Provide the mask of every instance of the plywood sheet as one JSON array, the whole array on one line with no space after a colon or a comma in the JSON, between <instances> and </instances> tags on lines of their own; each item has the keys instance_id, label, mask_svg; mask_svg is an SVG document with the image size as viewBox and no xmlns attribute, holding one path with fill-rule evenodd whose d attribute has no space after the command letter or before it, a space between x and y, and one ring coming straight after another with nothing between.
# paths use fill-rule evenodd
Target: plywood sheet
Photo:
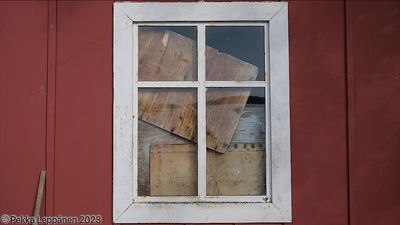
<instances>
[{"instance_id":1,"label":"plywood sheet","mask_svg":"<svg viewBox=\"0 0 400 225\"><path fill-rule=\"evenodd\" d=\"M197 195L197 147L194 145L164 144L151 144L150 159L150 196L163 196L167 195L172 196L191 196Z\"/></svg>"},{"instance_id":2,"label":"plywood sheet","mask_svg":"<svg viewBox=\"0 0 400 225\"><path fill-rule=\"evenodd\" d=\"M176 80L190 80L196 77L195 73L197 69L194 62L193 53L195 44L193 40L169 31L162 33L158 31L141 31L139 35L139 69L139 78L147 80L172 80L171 76ZM173 133L188 140L197 141L197 120L196 101L197 97L194 93L183 95L180 90L168 91L157 89L142 89L139 98L139 119L147 122ZM247 101L252 88L243 88L234 92L230 89L226 89L217 92L210 89L207 96L207 124L207 147L218 152L225 152L230 143L242 111ZM208 77L215 78L210 80L255 80L258 72L257 67L227 54L219 52L207 46L206 55L208 64L206 69Z\"/></svg>"},{"instance_id":3,"label":"plywood sheet","mask_svg":"<svg viewBox=\"0 0 400 225\"><path fill-rule=\"evenodd\" d=\"M197 79L197 46L195 41L174 32L153 29L151 30L147 29L139 29L139 75L138 79L141 81L193 81Z\"/></svg>"},{"instance_id":4,"label":"plywood sheet","mask_svg":"<svg viewBox=\"0 0 400 225\"><path fill-rule=\"evenodd\" d=\"M261 195L265 194L265 146L261 144L245 144L232 144L225 154L220 154L213 151L208 151L207 156L207 195L211 196L216 195ZM152 144L150 154L150 195L197 195L197 146L190 144Z\"/></svg>"},{"instance_id":5,"label":"plywood sheet","mask_svg":"<svg viewBox=\"0 0 400 225\"><path fill-rule=\"evenodd\" d=\"M196 141L197 137L197 95L195 89L141 89L139 92L139 119L154 125L160 128L191 141Z\"/></svg>"},{"instance_id":6,"label":"plywood sheet","mask_svg":"<svg viewBox=\"0 0 400 225\"><path fill-rule=\"evenodd\" d=\"M139 196L146 196L150 195L150 178L149 174L150 148L151 144L191 144L191 142L156 126L140 120L138 125L139 136L138 155L139 159L138 170L138 192ZM252 105L247 104L243 111L234 134L231 141L231 145L243 143L265 143L265 117L263 105Z\"/></svg>"},{"instance_id":7,"label":"plywood sheet","mask_svg":"<svg viewBox=\"0 0 400 225\"><path fill-rule=\"evenodd\" d=\"M220 154L214 151L207 151L207 195L212 196L230 196L253 195L264 195L266 190L265 181L265 173L266 169L265 162L265 146L261 144L250 144L234 144L229 146L228 151L224 154Z\"/></svg>"},{"instance_id":8,"label":"plywood sheet","mask_svg":"<svg viewBox=\"0 0 400 225\"><path fill-rule=\"evenodd\" d=\"M207 89L207 99L206 118L207 123L206 127L207 143L207 148L223 153L226 152L235 131L251 90L251 88L223 88L215 89Z\"/></svg>"},{"instance_id":9,"label":"plywood sheet","mask_svg":"<svg viewBox=\"0 0 400 225\"><path fill-rule=\"evenodd\" d=\"M153 144L190 144L190 142L173 134L148 123L139 120L138 127L139 142L138 149L138 196L145 196L149 195L150 185L149 171L150 165L149 166L150 156L150 146Z\"/></svg>"}]
</instances>

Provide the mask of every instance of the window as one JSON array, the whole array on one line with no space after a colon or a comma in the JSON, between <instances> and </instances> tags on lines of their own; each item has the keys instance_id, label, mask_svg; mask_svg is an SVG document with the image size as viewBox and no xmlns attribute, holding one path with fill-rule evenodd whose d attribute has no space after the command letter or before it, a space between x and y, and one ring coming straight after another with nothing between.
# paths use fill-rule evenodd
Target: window
<instances>
[{"instance_id":1,"label":"window","mask_svg":"<svg viewBox=\"0 0 400 225\"><path fill-rule=\"evenodd\" d=\"M291 222L290 138L288 52L287 3L282 2L214 3L123 3L114 3L114 113L113 222L118 223L235 223L258 222Z\"/></svg>"}]
</instances>

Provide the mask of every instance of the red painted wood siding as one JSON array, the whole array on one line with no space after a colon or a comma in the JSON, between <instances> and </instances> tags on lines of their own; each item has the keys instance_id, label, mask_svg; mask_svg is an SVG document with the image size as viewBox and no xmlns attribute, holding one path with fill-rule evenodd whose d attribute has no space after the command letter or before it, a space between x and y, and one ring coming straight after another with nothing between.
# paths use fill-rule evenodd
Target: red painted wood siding
<instances>
[{"instance_id":1,"label":"red painted wood siding","mask_svg":"<svg viewBox=\"0 0 400 225\"><path fill-rule=\"evenodd\" d=\"M396 224L400 219L400 116L400 19L400 2L346 2L334 1L318 2L294 1L289 3L290 67L291 97L293 214L293 225L351 225ZM39 170L46 167L49 174L46 193L46 214L72 216L82 214L101 214L105 224L111 224L112 206L112 1L31 1L27 2L1 1L0 9L0 213L32 214Z\"/></svg>"},{"instance_id":2,"label":"red painted wood siding","mask_svg":"<svg viewBox=\"0 0 400 225\"><path fill-rule=\"evenodd\" d=\"M102 214L105 224L110 224L112 219L112 99L112 1L84 1L80 2L72 1L58 1L57 6L57 49L56 90L55 165L55 192L54 215Z\"/></svg>"},{"instance_id":3,"label":"red painted wood siding","mask_svg":"<svg viewBox=\"0 0 400 225\"><path fill-rule=\"evenodd\" d=\"M388 1L376 2L371 1L367 2L347 2L348 22L348 37L349 87L350 169L350 216L352 225L400 224L400 218L400 87L400 1Z\"/></svg>"},{"instance_id":4,"label":"red painted wood siding","mask_svg":"<svg viewBox=\"0 0 400 225\"><path fill-rule=\"evenodd\" d=\"M46 101L47 57L47 2L30 2L0 1L0 8L0 216L4 213L32 214L40 170L45 168L46 154Z\"/></svg>"},{"instance_id":5,"label":"red painted wood siding","mask_svg":"<svg viewBox=\"0 0 400 225\"><path fill-rule=\"evenodd\" d=\"M345 30L344 3L339 1L332 1L328 2L289 2L289 39L291 107L292 167L293 225L347 225L348 218L347 203L347 158L346 135L346 93Z\"/></svg>"}]
</instances>

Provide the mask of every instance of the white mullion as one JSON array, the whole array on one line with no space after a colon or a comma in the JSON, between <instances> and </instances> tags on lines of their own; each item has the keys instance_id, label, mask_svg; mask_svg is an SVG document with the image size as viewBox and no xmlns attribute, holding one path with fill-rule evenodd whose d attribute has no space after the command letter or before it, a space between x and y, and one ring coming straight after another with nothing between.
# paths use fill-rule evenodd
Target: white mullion
<instances>
[{"instance_id":1,"label":"white mullion","mask_svg":"<svg viewBox=\"0 0 400 225\"><path fill-rule=\"evenodd\" d=\"M198 49L197 53L198 57L198 83L199 83L197 95L198 99L198 116L197 120L198 148L198 195L201 201L205 198L206 194L206 89L204 84L205 80L206 73L205 56L206 45L205 36L205 25L200 23L197 27L197 34Z\"/></svg>"},{"instance_id":2,"label":"white mullion","mask_svg":"<svg viewBox=\"0 0 400 225\"><path fill-rule=\"evenodd\" d=\"M254 88L259 87L265 87L269 84L268 83L267 81L206 81L205 83L205 87L228 87L250 87Z\"/></svg>"},{"instance_id":3,"label":"white mullion","mask_svg":"<svg viewBox=\"0 0 400 225\"><path fill-rule=\"evenodd\" d=\"M137 85L138 77L138 63L139 57L138 52L138 25L133 23L133 56L134 54L133 60L133 69L132 67L133 72L132 76L133 76L133 116L133 153L132 155L133 159L133 178L132 176L133 182L133 198L136 199L138 195L138 139L138 89Z\"/></svg>"},{"instance_id":4,"label":"white mullion","mask_svg":"<svg viewBox=\"0 0 400 225\"><path fill-rule=\"evenodd\" d=\"M185 202L199 202L200 198L197 196L143 196L145 197L140 196L137 198L137 202L144 203L158 203L162 202L163 203L174 202L178 203Z\"/></svg>"},{"instance_id":5,"label":"white mullion","mask_svg":"<svg viewBox=\"0 0 400 225\"><path fill-rule=\"evenodd\" d=\"M138 81L137 83L137 87L141 88L164 87L168 87L172 88L177 87L186 87L190 88L199 87L199 86L201 82L199 81ZM203 81L204 88L205 87L217 87L215 88L222 87L250 87L254 88L259 87L264 87L268 86L268 81ZM197 70L200 70L199 66Z\"/></svg>"},{"instance_id":6,"label":"white mullion","mask_svg":"<svg viewBox=\"0 0 400 225\"><path fill-rule=\"evenodd\" d=\"M264 50L265 68L265 81L268 83L270 83L269 79L270 71L270 50L269 43L270 45L269 38L269 23L265 23L264 26L264 45L265 43Z\"/></svg>"},{"instance_id":7,"label":"white mullion","mask_svg":"<svg viewBox=\"0 0 400 225\"><path fill-rule=\"evenodd\" d=\"M266 196L207 196L204 201L206 202L215 203L226 203L230 202L239 203L256 203L256 202L260 203L264 203L268 201L268 197L267 199Z\"/></svg>"},{"instance_id":8,"label":"white mullion","mask_svg":"<svg viewBox=\"0 0 400 225\"><path fill-rule=\"evenodd\" d=\"M146 22L144 23L139 23L139 26L144 27L156 26L167 27L176 26L181 27L185 27L196 26L200 23L191 23L185 22L179 23L161 22Z\"/></svg>"},{"instance_id":9,"label":"white mullion","mask_svg":"<svg viewBox=\"0 0 400 225\"><path fill-rule=\"evenodd\" d=\"M138 87L145 88L163 88L161 87L176 88L182 87L191 88L197 87L199 86L199 82L197 81L138 81L137 84Z\"/></svg>"},{"instance_id":10,"label":"white mullion","mask_svg":"<svg viewBox=\"0 0 400 225\"><path fill-rule=\"evenodd\" d=\"M271 127L270 104L271 101L270 96L270 87L271 89L270 80L270 65L269 54L270 56L269 47L270 42L269 33L269 24L264 25L264 42L265 44L264 49L265 71L265 81L267 84L265 87L265 143L266 148L265 150L266 158L265 156L266 162L266 195L269 200L272 200L272 156L271 133Z\"/></svg>"},{"instance_id":11,"label":"white mullion","mask_svg":"<svg viewBox=\"0 0 400 225\"><path fill-rule=\"evenodd\" d=\"M211 27L220 26L238 26L245 27L264 26L265 24L266 23L262 21L260 22L239 22L236 21L232 22L219 22L207 23L206 25Z\"/></svg>"}]
</instances>

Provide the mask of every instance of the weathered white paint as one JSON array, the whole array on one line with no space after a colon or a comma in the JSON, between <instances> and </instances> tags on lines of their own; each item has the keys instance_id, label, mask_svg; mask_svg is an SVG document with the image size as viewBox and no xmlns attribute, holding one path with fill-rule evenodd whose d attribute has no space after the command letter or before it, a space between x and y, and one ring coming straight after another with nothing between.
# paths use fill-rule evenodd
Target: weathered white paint
<instances>
[{"instance_id":1,"label":"weathered white paint","mask_svg":"<svg viewBox=\"0 0 400 225\"><path fill-rule=\"evenodd\" d=\"M219 22L201 21L197 22L193 21L192 22L188 22L184 22L139 22L137 23L139 27L144 26L144 27L149 26L190 26L197 26L198 24L202 24L208 26L265 26L266 22L240 22L236 21L230 22L225 21Z\"/></svg>"},{"instance_id":2,"label":"weathered white paint","mask_svg":"<svg viewBox=\"0 0 400 225\"><path fill-rule=\"evenodd\" d=\"M133 173L132 177L133 183L133 199L137 198L138 188L138 142L138 119L139 115L138 110L138 89L136 85L138 81L138 72L139 74L138 65L138 58L139 54L138 45L138 27L135 23L132 26L133 41L132 52L133 58L131 58L133 64L131 69L132 73L129 74L134 78L128 83L133 86L133 100L130 101L133 103L133 112L132 116L133 120L133 130L132 134L131 139L133 138L132 160L133 168Z\"/></svg>"},{"instance_id":3,"label":"weathered white paint","mask_svg":"<svg viewBox=\"0 0 400 225\"><path fill-rule=\"evenodd\" d=\"M114 3L114 151L113 222L118 223L234 223L259 222L291 222L290 140L289 99L287 2L212 3L127 3ZM198 89L198 161L198 196L190 197L137 197L137 131L138 121L137 92L139 87L190 87ZM266 92L266 130L267 158L267 196L205 196L206 164L205 108L207 87L264 87ZM138 34L138 24L147 26L147 22L166 25L189 25L196 26L198 31L198 81L138 82ZM266 81L205 81L205 25L226 25L247 26L264 24L266 37L265 56ZM172 23L160 23L164 22L173 21Z\"/></svg>"},{"instance_id":4,"label":"weathered white paint","mask_svg":"<svg viewBox=\"0 0 400 225\"><path fill-rule=\"evenodd\" d=\"M288 218L286 214L282 214L282 210L276 207L276 205L272 203L190 203L164 203L160 204L152 203L139 203L137 204L132 204L123 215L119 218L118 223L132 223L133 220L136 223L249 223L272 222L290 222L291 218Z\"/></svg>"},{"instance_id":5,"label":"weathered white paint","mask_svg":"<svg viewBox=\"0 0 400 225\"><path fill-rule=\"evenodd\" d=\"M206 131L206 89L204 85L206 74L206 61L205 57L206 49L205 25L198 25L197 29L198 37L198 83L199 83L197 95L198 99L198 113L197 117L198 123L197 122L198 146L198 195L201 201L205 198L206 194Z\"/></svg>"},{"instance_id":6,"label":"weathered white paint","mask_svg":"<svg viewBox=\"0 0 400 225\"><path fill-rule=\"evenodd\" d=\"M157 3L159 2L133 3L123 2L117 4L132 21L145 22L173 22L210 21L269 21L280 9L284 3L276 2L232 2L228 3L210 2L182 3Z\"/></svg>"},{"instance_id":7,"label":"weathered white paint","mask_svg":"<svg viewBox=\"0 0 400 225\"><path fill-rule=\"evenodd\" d=\"M200 86L201 83L204 87L216 88L214 87L265 87L269 85L267 81L204 81L200 81L201 77L202 76L198 75L198 81L138 81L137 83L137 87L144 88L157 88L162 87L171 88L188 87L192 87L196 88ZM199 71L201 69L200 64L201 63L199 60L198 65L198 69ZM204 57L199 55L198 57Z\"/></svg>"},{"instance_id":8,"label":"weathered white paint","mask_svg":"<svg viewBox=\"0 0 400 225\"><path fill-rule=\"evenodd\" d=\"M271 115L270 117L271 111L271 97L270 92L271 88L270 81L270 51L269 44L270 46L269 26L265 26L264 29L265 40L267 40L264 47L265 57L264 56L265 72L265 82L269 83L266 85L264 90L265 96L265 137L266 153L265 151L266 157L266 196L272 200L272 160L272 156L271 133Z\"/></svg>"},{"instance_id":9,"label":"weathered white paint","mask_svg":"<svg viewBox=\"0 0 400 225\"><path fill-rule=\"evenodd\" d=\"M270 200L264 196L207 196L203 197L195 196L148 196L144 197L138 197L136 202L145 203L192 203L196 202L201 203L263 203L270 202Z\"/></svg>"},{"instance_id":10,"label":"weathered white paint","mask_svg":"<svg viewBox=\"0 0 400 225\"><path fill-rule=\"evenodd\" d=\"M206 81L204 85L207 87L264 87L268 86L268 82L264 81Z\"/></svg>"},{"instance_id":11,"label":"weathered white paint","mask_svg":"<svg viewBox=\"0 0 400 225\"><path fill-rule=\"evenodd\" d=\"M113 49L113 78L114 86L113 113L113 202L113 220L117 221L119 216L133 203L133 184L132 143L132 113L133 107L132 103L133 91L132 69L133 57L132 46L133 48L132 22L116 5L114 8L114 26Z\"/></svg>"},{"instance_id":12,"label":"weathered white paint","mask_svg":"<svg viewBox=\"0 0 400 225\"><path fill-rule=\"evenodd\" d=\"M272 164L272 200L274 205L278 208L281 215L289 220L291 219L291 181L290 146L290 117L289 86L289 60L288 25L288 8L286 2L283 6L270 21L270 57L271 107L271 130Z\"/></svg>"},{"instance_id":13,"label":"weathered white paint","mask_svg":"<svg viewBox=\"0 0 400 225\"><path fill-rule=\"evenodd\" d=\"M199 86L199 82L197 81L138 81L137 83L137 87L144 88L157 88L164 87L169 88L188 87L197 87Z\"/></svg>"}]
</instances>

